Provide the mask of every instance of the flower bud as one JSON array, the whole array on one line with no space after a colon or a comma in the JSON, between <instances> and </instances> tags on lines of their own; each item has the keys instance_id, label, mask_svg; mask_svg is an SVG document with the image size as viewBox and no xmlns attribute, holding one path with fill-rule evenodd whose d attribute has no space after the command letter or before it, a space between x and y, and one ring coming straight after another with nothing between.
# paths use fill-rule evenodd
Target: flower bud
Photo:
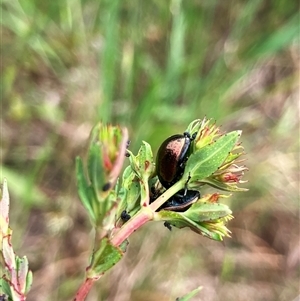
<instances>
[{"instance_id":1,"label":"flower bud","mask_svg":"<svg viewBox=\"0 0 300 301\"><path fill-rule=\"evenodd\" d=\"M198 150L209 144L213 142L219 137L221 136L220 130L219 127L217 127L215 123L211 124L211 120L204 118L199 125L199 127L197 135L195 139L195 150Z\"/></svg>"}]
</instances>

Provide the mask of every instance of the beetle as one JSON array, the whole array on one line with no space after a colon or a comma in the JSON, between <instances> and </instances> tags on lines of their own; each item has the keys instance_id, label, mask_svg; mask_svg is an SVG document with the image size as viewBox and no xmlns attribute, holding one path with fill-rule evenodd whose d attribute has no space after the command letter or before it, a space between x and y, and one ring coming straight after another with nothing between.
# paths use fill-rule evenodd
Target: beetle
<instances>
[{"instance_id":1,"label":"beetle","mask_svg":"<svg viewBox=\"0 0 300 301\"><path fill-rule=\"evenodd\" d=\"M159 208L158 210L163 210L161 209L167 210L181 212L183 212L190 208L191 205L197 201L200 197L200 193L199 191L191 190L187 190L183 189L176 194ZM167 229L171 231L172 230L172 226L170 222L166 221L165 220L164 225Z\"/></svg>"},{"instance_id":2,"label":"beetle","mask_svg":"<svg viewBox=\"0 0 300 301\"><path fill-rule=\"evenodd\" d=\"M167 210L172 211L183 212L187 210L194 203L200 198L200 192L195 190L188 190L182 189L173 196L158 209L158 211L161 210Z\"/></svg>"},{"instance_id":3,"label":"beetle","mask_svg":"<svg viewBox=\"0 0 300 301\"><path fill-rule=\"evenodd\" d=\"M182 134L176 134L166 139L161 145L158 151L156 161L156 172L159 180L162 185L167 189L180 180L183 175L185 167L185 164L188 158L190 149L191 143L196 137L197 133L195 133L191 136L187 131Z\"/></svg>"},{"instance_id":4,"label":"beetle","mask_svg":"<svg viewBox=\"0 0 300 301\"><path fill-rule=\"evenodd\" d=\"M126 210L123 210L121 214L121 218L124 223L128 221L131 217L127 212Z\"/></svg>"},{"instance_id":5,"label":"beetle","mask_svg":"<svg viewBox=\"0 0 300 301\"><path fill-rule=\"evenodd\" d=\"M184 172L186 162L190 153L191 142L195 139L197 132L196 132L191 136L189 132L185 132L182 134L176 134L166 139L161 145L158 151L156 161L156 172L159 180L163 187L167 189L180 180ZM177 193L161 206L158 210L164 209L165 210L178 211L182 212L186 210L195 202L200 198L200 192L193 190L188 190L185 188Z\"/></svg>"}]
</instances>

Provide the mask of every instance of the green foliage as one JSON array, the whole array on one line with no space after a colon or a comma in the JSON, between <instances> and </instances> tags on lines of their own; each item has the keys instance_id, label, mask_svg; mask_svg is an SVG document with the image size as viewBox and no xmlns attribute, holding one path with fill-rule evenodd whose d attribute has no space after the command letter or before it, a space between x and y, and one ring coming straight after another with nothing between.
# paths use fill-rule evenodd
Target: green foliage
<instances>
[{"instance_id":1,"label":"green foliage","mask_svg":"<svg viewBox=\"0 0 300 301\"><path fill-rule=\"evenodd\" d=\"M199 287L195 289L189 293L182 297L178 298L176 298L176 301L187 301L189 300L198 294L202 289L202 287Z\"/></svg>"},{"instance_id":2,"label":"green foliage","mask_svg":"<svg viewBox=\"0 0 300 301\"><path fill-rule=\"evenodd\" d=\"M143 143L139 150L137 156L133 156L133 154L129 152L130 156L130 162L132 170L137 176L140 184L140 191L141 207L144 203L149 204L149 196L150 194L148 182L150 178L154 176L155 170L155 166L153 160L153 156L151 146L147 142L143 141ZM134 186L134 180L133 183Z\"/></svg>"},{"instance_id":3,"label":"green foliage","mask_svg":"<svg viewBox=\"0 0 300 301\"><path fill-rule=\"evenodd\" d=\"M110 126L104 126L101 124L97 124L93 129L91 135L90 143L88 151L87 166L87 177L84 175L86 174L81 158L76 158L76 169L78 192L82 202L89 214L93 226L110 229L112 221L111 219L106 219L108 212L111 216L116 204L116 195L113 189L123 165L127 140L127 130L123 137L121 128Z\"/></svg>"},{"instance_id":4,"label":"green foliage","mask_svg":"<svg viewBox=\"0 0 300 301\"><path fill-rule=\"evenodd\" d=\"M101 242L99 248L92 254L92 258L90 266L88 268L87 274L87 278L99 277L99 275L101 275L111 268L122 258L123 254L124 251L110 244L109 240L105 238L101 240Z\"/></svg>"},{"instance_id":5,"label":"green foliage","mask_svg":"<svg viewBox=\"0 0 300 301\"><path fill-rule=\"evenodd\" d=\"M82 160L78 157L76 160L76 170L77 178L78 192L81 200L88 213L93 224L96 224L96 216L97 212L95 207L94 202L96 202L93 188L89 185L85 177L85 172L83 166Z\"/></svg>"},{"instance_id":6,"label":"green foliage","mask_svg":"<svg viewBox=\"0 0 300 301\"><path fill-rule=\"evenodd\" d=\"M296 138L298 130L298 69L297 64L299 20L298 1L273 0L233 1L108 1L14 1L2 0L1 5L2 43L1 110L1 176L8 178L12 199L11 221L14 229L15 245L19 244L33 263L34 269L51 288L47 291L36 282L35 296L44 295L46 300L65 300L73 297L63 295L56 282L51 283L51 277L58 278L65 287L82 277L80 265L70 271L67 259L81 258L87 247L89 224L77 199L77 191L73 174L75 157L82 151L91 127L100 119L129 126L131 149L136 153L143 139L151 144L154 153L160 143L169 135L181 132L189 121L204 115L213 117L228 131L238 128L243 130L243 144L249 155L247 162L250 193L235 195L229 205L238 215L233 222L235 234L231 243L226 243L226 251L232 258L232 271L222 280L222 300L233 300L225 291L232 291L232 278L235 284L235 297L241 299L246 285L250 299L257 299L257 288L263 281L268 289L259 292L263 300L276 300L279 286L282 300L294 300L298 294L298 273L291 263L298 239L298 159L299 146ZM173 277L198 276L190 279L197 286L201 277L208 279L206 285L213 291L223 245L214 244L212 248L191 234L177 238L183 231L161 232L153 238L147 228L132 240L131 256L140 260L149 258L149 249L174 270L162 272L153 262L138 272L141 280L132 287L132 277L120 280L118 272L99 288L101 301L111 297L109 283L115 283L116 288L134 292L159 290L156 285L160 283L170 291L174 288ZM55 258L51 249L42 247L53 240L49 226L53 222L58 228L55 246L69 245L73 248L58 248ZM230 187L217 178L208 177L203 182L222 189ZM72 220L68 229L60 228L56 221L58 215ZM190 268L184 267L181 259L175 264L174 258L183 252L189 256ZM44 273L44 262L58 263L61 268ZM247 265L248 258L242 260L243 254L251 259L252 264L263 259L270 265ZM71 230L76 233L76 246L68 240ZM142 249L135 244L135 240L143 239L147 248ZM124 271L137 268L129 261L124 263ZM196 244L197 254L186 252L193 249ZM134 193L131 207L136 206ZM216 252L215 256L207 256L212 250ZM288 245L285 229L289 229ZM40 243L30 244L36 238ZM60 269L65 273L56 275ZM203 255L208 265L203 264ZM61 266L61 257L66 259Z\"/></svg>"},{"instance_id":7,"label":"green foliage","mask_svg":"<svg viewBox=\"0 0 300 301\"><path fill-rule=\"evenodd\" d=\"M202 148L191 155L187 163L186 169L184 177L186 178L191 177L190 182L196 181L200 181L214 173L220 167L227 157L230 152L234 147L238 140L241 134L240 130L226 134L215 142ZM194 188L190 184L189 187Z\"/></svg>"},{"instance_id":8,"label":"green foliage","mask_svg":"<svg viewBox=\"0 0 300 301\"><path fill-rule=\"evenodd\" d=\"M95 232L95 239L90 264L86 269L86 279L77 291L76 300L84 300L90 289L92 283L98 279L121 259L126 250L127 240L131 234L149 221L165 221L170 229L171 225L180 228L189 227L195 232L214 240L222 241L224 236L230 236L225 223L232 218L230 209L225 205L218 203L219 195L217 194L200 198L200 192L196 191L196 198L193 194L191 207L177 212L177 205L160 208L180 190L189 186L200 188L199 184L205 177L213 175L224 167L224 171L232 166L239 167L235 162L243 152L236 156L230 156L236 145L241 134L240 131L234 132L221 136L217 127L205 119L192 121L188 128L194 128L196 131L192 142L196 147L189 147L191 153L186 159L184 176L168 189L164 189L156 176L156 171L151 146L144 140L137 155L127 150L128 140L126 129L98 123L92 131L87 160L88 180L86 179L81 159L77 159L77 171L78 190L83 204L89 213ZM119 176L125 155L129 156L130 166L124 170L122 178L124 183L116 180ZM184 196L190 191L186 190L183 197L177 197L180 207ZM227 178L220 178L219 182L227 182ZM236 182L240 182L241 174ZM113 187L117 181L117 186Z\"/></svg>"}]
</instances>

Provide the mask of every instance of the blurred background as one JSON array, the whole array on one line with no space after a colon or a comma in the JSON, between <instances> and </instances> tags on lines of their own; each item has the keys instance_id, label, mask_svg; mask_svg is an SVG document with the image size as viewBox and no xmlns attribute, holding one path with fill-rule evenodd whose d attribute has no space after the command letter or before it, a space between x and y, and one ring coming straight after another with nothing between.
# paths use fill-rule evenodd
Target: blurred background
<instances>
[{"instance_id":1,"label":"blurred background","mask_svg":"<svg viewBox=\"0 0 300 301\"><path fill-rule=\"evenodd\" d=\"M97 283L86 300L133 301L174 300L200 285L205 288L192 300L219 301L250 301L299 300L300 250L299 237L299 3L295 0L164 1L58 0L47 1L29 0L1 0L1 181L7 177L11 198L11 223L14 249L19 256L27 255L34 275L33 287L28 297L29 301L71 300L83 279L92 242L91 227L86 213L78 198L75 177L75 156L84 156L90 130L99 120L128 126L131 142L130 149L136 153L143 139L150 143L154 153L165 138L176 133L182 133L192 120L206 116L215 119L224 131L243 130L242 140L249 169L244 178L250 181L242 186L249 188L249 192L236 193L227 202L236 218L228 224L233 239L225 239L224 244L212 241L186 229L169 231L160 223L149 223L130 237L130 244L124 259Z\"/></svg>"}]
</instances>

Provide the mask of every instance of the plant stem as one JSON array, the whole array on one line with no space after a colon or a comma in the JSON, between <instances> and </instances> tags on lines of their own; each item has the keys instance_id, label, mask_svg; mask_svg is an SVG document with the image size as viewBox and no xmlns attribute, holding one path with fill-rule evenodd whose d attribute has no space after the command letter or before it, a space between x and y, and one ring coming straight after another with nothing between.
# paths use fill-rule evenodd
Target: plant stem
<instances>
[{"instance_id":1,"label":"plant stem","mask_svg":"<svg viewBox=\"0 0 300 301\"><path fill-rule=\"evenodd\" d=\"M184 181L181 180L177 182L167 190L158 198L151 204L149 206L150 210L154 212L160 207L169 199L176 193L184 187Z\"/></svg>"},{"instance_id":2,"label":"plant stem","mask_svg":"<svg viewBox=\"0 0 300 301\"><path fill-rule=\"evenodd\" d=\"M171 187L151 204L147 207L143 207L140 211L121 228L111 240L112 245L117 246L121 245L121 243L127 239L133 232L139 228L148 221L153 220L153 216L156 210L168 200L172 196L181 189L183 188L183 181L179 181Z\"/></svg>"},{"instance_id":3,"label":"plant stem","mask_svg":"<svg viewBox=\"0 0 300 301\"><path fill-rule=\"evenodd\" d=\"M78 290L74 299L72 300L75 301L84 301L86 297L93 285L95 281L96 281L102 276L100 275L99 277L95 278L86 278L85 282L84 282Z\"/></svg>"},{"instance_id":4,"label":"plant stem","mask_svg":"<svg viewBox=\"0 0 300 301\"><path fill-rule=\"evenodd\" d=\"M144 207L138 212L136 216L135 216L126 223L116 234L111 240L111 244L115 246L120 246L122 242L126 240L132 233L144 224L149 221L153 219L153 212L148 207Z\"/></svg>"}]
</instances>

